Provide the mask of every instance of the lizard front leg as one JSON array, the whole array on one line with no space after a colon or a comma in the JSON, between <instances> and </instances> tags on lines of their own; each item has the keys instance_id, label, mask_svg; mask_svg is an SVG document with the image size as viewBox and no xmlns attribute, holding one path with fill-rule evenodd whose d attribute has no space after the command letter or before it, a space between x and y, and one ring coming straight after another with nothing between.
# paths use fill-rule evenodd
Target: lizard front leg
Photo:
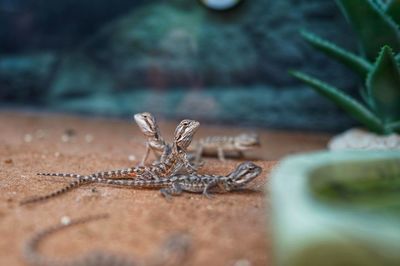
<instances>
[{"instance_id":1,"label":"lizard front leg","mask_svg":"<svg viewBox=\"0 0 400 266\"><path fill-rule=\"evenodd\" d=\"M225 157L224 152L222 147L218 147L217 149L218 155L219 160L224 162L225 161Z\"/></svg>"},{"instance_id":2,"label":"lizard front leg","mask_svg":"<svg viewBox=\"0 0 400 266\"><path fill-rule=\"evenodd\" d=\"M150 146L148 142L146 144L146 150L144 155L139 165L140 166L144 166L147 159L149 155L151 147L150 149Z\"/></svg>"},{"instance_id":3,"label":"lizard front leg","mask_svg":"<svg viewBox=\"0 0 400 266\"><path fill-rule=\"evenodd\" d=\"M195 165L199 165L201 160L204 147L202 143L199 142L197 145L196 150L194 162L195 162Z\"/></svg>"},{"instance_id":4,"label":"lizard front leg","mask_svg":"<svg viewBox=\"0 0 400 266\"><path fill-rule=\"evenodd\" d=\"M172 183L170 187L164 188L160 190L160 192L165 198L170 199L172 195L173 196L177 196L181 195L183 190L181 185L179 183L175 182L176 183Z\"/></svg>"},{"instance_id":5,"label":"lizard front leg","mask_svg":"<svg viewBox=\"0 0 400 266\"><path fill-rule=\"evenodd\" d=\"M187 155L186 153L183 157L183 165L186 169L188 173L192 174L196 173L198 169L197 170L197 165L201 165L199 164L197 164L194 166L191 164L187 157Z\"/></svg>"},{"instance_id":6,"label":"lizard front leg","mask_svg":"<svg viewBox=\"0 0 400 266\"><path fill-rule=\"evenodd\" d=\"M206 185L203 190L202 194L208 198L211 199L212 197L208 192L209 189L216 186L218 182L216 181L212 181L207 184Z\"/></svg>"}]
</instances>

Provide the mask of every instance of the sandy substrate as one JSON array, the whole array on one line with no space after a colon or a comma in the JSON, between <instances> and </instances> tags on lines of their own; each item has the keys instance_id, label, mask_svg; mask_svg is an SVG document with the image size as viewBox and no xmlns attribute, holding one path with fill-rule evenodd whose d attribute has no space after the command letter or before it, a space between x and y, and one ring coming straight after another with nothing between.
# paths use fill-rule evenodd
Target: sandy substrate
<instances>
[{"instance_id":1,"label":"sandy substrate","mask_svg":"<svg viewBox=\"0 0 400 266\"><path fill-rule=\"evenodd\" d=\"M263 173L246 191L217 195L211 200L196 194L184 194L168 202L155 190L139 190L90 184L50 200L29 206L19 206L19 202L27 197L45 194L62 187L68 183L69 179L36 176L36 172L68 172L84 174L105 170L128 167L137 164L145 149L144 140L136 125L124 121L70 117L57 115L33 115L2 112L0 116L0 226L0 265L25 265L20 253L22 244L34 231L59 222L62 216L75 218L93 214L108 213L110 218L62 231L45 240L40 250L45 254L69 258L97 248L132 257L142 258L150 254L170 233L183 232L189 235L193 241L187 265L267 265L271 263L270 240L266 227L268 220L268 208L264 200L264 187L269 173L279 159L286 155L298 152L320 149L324 147L330 136L323 134L309 134L256 130L261 134L262 148L256 151L247 153L247 157L263 167ZM242 160L231 159L224 163L208 158L202 172L217 174L226 174ZM202 125L196 137L241 133L244 129ZM166 139L171 139L176 122L166 122L159 125Z\"/></svg>"}]
</instances>

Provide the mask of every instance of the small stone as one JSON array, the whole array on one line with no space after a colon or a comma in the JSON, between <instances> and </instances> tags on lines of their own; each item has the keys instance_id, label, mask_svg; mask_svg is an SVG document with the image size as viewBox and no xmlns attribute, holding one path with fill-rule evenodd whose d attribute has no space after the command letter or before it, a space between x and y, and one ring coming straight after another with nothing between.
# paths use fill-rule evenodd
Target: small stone
<instances>
[{"instance_id":1,"label":"small stone","mask_svg":"<svg viewBox=\"0 0 400 266\"><path fill-rule=\"evenodd\" d=\"M25 134L24 139L24 141L28 143L32 141L33 139L32 135L30 134Z\"/></svg>"},{"instance_id":2,"label":"small stone","mask_svg":"<svg viewBox=\"0 0 400 266\"><path fill-rule=\"evenodd\" d=\"M86 134L85 136L85 140L88 144L89 143L93 142L94 138L93 135L89 134Z\"/></svg>"},{"instance_id":3,"label":"small stone","mask_svg":"<svg viewBox=\"0 0 400 266\"><path fill-rule=\"evenodd\" d=\"M71 222L71 218L67 216L63 216L62 218L61 216L61 224L66 225L70 224Z\"/></svg>"},{"instance_id":4,"label":"small stone","mask_svg":"<svg viewBox=\"0 0 400 266\"><path fill-rule=\"evenodd\" d=\"M129 155L128 158L129 161L135 161L136 160L136 156L134 155Z\"/></svg>"},{"instance_id":5,"label":"small stone","mask_svg":"<svg viewBox=\"0 0 400 266\"><path fill-rule=\"evenodd\" d=\"M46 132L44 130L40 129L36 131L35 135L38 139L42 139L46 136Z\"/></svg>"},{"instance_id":6,"label":"small stone","mask_svg":"<svg viewBox=\"0 0 400 266\"><path fill-rule=\"evenodd\" d=\"M245 259L239 259L241 260L237 260L234 264L234 266L251 266L251 262L249 260Z\"/></svg>"},{"instance_id":7,"label":"small stone","mask_svg":"<svg viewBox=\"0 0 400 266\"><path fill-rule=\"evenodd\" d=\"M394 149L398 147L400 143L399 138L396 134L392 134L386 137L385 142L386 146L392 149Z\"/></svg>"},{"instance_id":8,"label":"small stone","mask_svg":"<svg viewBox=\"0 0 400 266\"><path fill-rule=\"evenodd\" d=\"M59 153L61 152L56 152L55 151L54 156L58 158L61 154Z\"/></svg>"},{"instance_id":9,"label":"small stone","mask_svg":"<svg viewBox=\"0 0 400 266\"><path fill-rule=\"evenodd\" d=\"M6 159L4 162L4 163L9 164L13 163L13 160L11 159Z\"/></svg>"},{"instance_id":10,"label":"small stone","mask_svg":"<svg viewBox=\"0 0 400 266\"><path fill-rule=\"evenodd\" d=\"M359 129L351 129L337 136L330 140L328 146L330 150L400 150L400 135L394 134L388 136L382 135L378 135L374 133Z\"/></svg>"},{"instance_id":11,"label":"small stone","mask_svg":"<svg viewBox=\"0 0 400 266\"><path fill-rule=\"evenodd\" d=\"M70 138L68 135L64 134L61 136L61 141L64 142L69 142Z\"/></svg>"}]
</instances>

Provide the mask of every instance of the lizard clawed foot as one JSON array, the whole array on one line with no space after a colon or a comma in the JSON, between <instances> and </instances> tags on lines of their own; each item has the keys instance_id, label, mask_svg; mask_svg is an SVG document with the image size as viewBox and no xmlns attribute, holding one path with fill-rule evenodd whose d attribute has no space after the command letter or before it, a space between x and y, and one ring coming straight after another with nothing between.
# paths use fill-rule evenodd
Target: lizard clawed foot
<instances>
[{"instance_id":1,"label":"lizard clawed foot","mask_svg":"<svg viewBox=\"0 0 400 266\"><path fill-rule=\"evenodd\" d=\"M172 200L172 196L169 190L170 189L163 188L165 189L161 189L160 192L164 198L168 201L171 201Z\"/></svg>"},{"instance_id":2,"label":"lizard clawed foot","mask_svg":"<svg viewBox=\"0 0 400 266\"><path fill-rule=\"evenodd\" d=\"M201 194L204 194L202 195L209 199L213 199L213 196L206 191L205 191Z\"/></svg>"}]
</instances>

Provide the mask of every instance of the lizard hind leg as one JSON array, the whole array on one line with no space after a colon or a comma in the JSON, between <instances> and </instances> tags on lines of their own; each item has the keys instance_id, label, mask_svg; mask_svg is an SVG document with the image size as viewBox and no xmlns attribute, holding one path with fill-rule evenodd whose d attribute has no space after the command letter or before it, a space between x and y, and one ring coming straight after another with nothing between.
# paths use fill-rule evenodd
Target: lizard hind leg
<instances>
[{"instance_id":1,"label":"lizard hind leg","mask_svg":"<svg viewBox=\"0 0 400 266\"><path fill-rule=\"evenodd\" d=\"M67 192L84 184L90 183L90 181L83 180L79 179L76 180L70 183L66 186L60 189L43 196L38 196L31 198L26 199L21 201L20 204L20 205L24 205L38 202L47 200L54 197L58 196Z\"/></svg>"}]
</instances>

